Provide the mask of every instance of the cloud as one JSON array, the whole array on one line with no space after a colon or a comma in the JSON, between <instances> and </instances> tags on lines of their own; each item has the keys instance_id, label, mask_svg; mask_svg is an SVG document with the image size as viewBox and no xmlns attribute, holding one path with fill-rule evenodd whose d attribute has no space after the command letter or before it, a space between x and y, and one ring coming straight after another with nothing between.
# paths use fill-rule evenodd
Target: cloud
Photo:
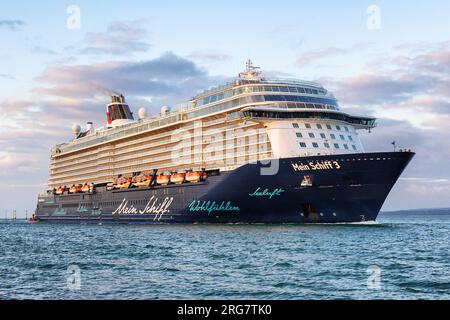
<instances>
[{"instance_id":1,"label":"cloud","mask_svg":"<svg viewBox=\"0 0 450 320\"><path fill-rule=\"evenodd\" d=\"M152 97L154 102L169 103L182 99L187 101L196 91L220 82L220 78L214 78L190 60L177 56L169 51L154 59L135 62L113 61L88 65L60 66L49 67L36 79L41 83L46 85L34 89L35 93L46 96L63 97L78 100L82 97L89 100L100 96L104 97L113 91L121 92L128 96L144 97Z\"/></svg>"},{"instance_id":2,"label":"cloud","mask_svg":"<svg viewBox=\"0 0 450 320\"><path fill-rule=\"evenodd\" d=\"M344 105L356 106L361 105L373 105L375 110L383 109L397 115L400 110L406 113L414 112L418 116L417 112L421 111L424 115L437 114L450 114L450 94L447 90L450 86L450 44L446 42L431 46L427 46L428 50L414 50L418 54L398 55L390 58L386 57L382 65L374 66L367 72L342 79L327 81L327 85L334 88L336 95Z\"/></svg>"},{"instance_id":3,"label":"cloud","mask_svg":"<svg viewBox=\"0 0 450 320\"><path fill-rule=\"evenodd\" d=\"M0 74L0 78L10 80L14 80L15 78L14 76L7 74Z\"/></svg>"},{"instance_id":4,"label":"cloud","mask_svg":"<svg viewBox=\"0 0 450 320\"><path fill-rule=\"evenodd\" d=\"M42 46L43 45L34 45L33 47L32 45L31 51L35 54L55 55L56 55L59 53L54 50L50 48Z\"/></svg>"},{"instance_id":5,"label":"cloud","mask_svg":"<svg viewBox=\"0 0 450 320\"><path fill-rule=\"evenodd\" d=\"M231 56L224 54L211 52L199 51L194 51L187 56L187 58L203 62L221 62L229 60Z\"/></svg>"},{"instance_id":6,"label":"cloud","mask_svg":"<svg viewBox=\"0 0 450 320\"><path fill-rule=\"evenodd\" d=\"M87 33L85 40L85 45L81 52L85 54L91 54L95 55L100 54L121 55L137 52L146 52L152 46L147 42L148 32L142 25L147 21L143 20L136 20L134 21L125 21L115 22L109 25L106 31L94 33Z\"/></svg>"},{"instance_id":7,"label":"cloud","mask_svg":"<svg viewBox=\"0 0 450 320\"><path fill-rule=\"evenodd\" d=\"M374 104L399 102L404 100L419 93L428 93L427 91L435 85L436 79L432 77L412 77L408 74L393 74L389 75L377 74L360 74L348 78L339 80L339 87L344 90L337 91L339 99L350 104Z\"/></svg>"},{"instance_id":8,"label":"cloud","mask_svg":"<svg viewBox=\"0 0 450 320\"><path fill-rule=\"evenodd\" d=\"M25 25L24 21L20 20L0 20L0 28L6 28L12 31L17 31L21 29L21 27Z\"/></svg>"},{"instance_id":9,"label":"cloud","mask_svg":"<svg viewBox=\"0 0 450 320\"><path fill-rule=\"evenodd\" d=\"M320 60L332 57L338 55L345 54L349 51L341 48L329 47L330 48L326 48L314 50L304 53L297 59L297 65L304 67L310 65L319 60Z\"/></svg>"}]
</instances>

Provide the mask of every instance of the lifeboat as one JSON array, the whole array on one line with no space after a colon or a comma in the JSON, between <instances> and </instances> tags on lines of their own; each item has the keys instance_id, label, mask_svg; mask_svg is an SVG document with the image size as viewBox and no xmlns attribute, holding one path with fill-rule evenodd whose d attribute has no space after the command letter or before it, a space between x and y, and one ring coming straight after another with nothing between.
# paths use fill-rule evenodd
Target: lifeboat
<instances>
[{"instance_id":1,"label":"lifeboat","mask_svg":"<svg viewBox=\"0 0 450 320\"><path fill-rule=\"evenodd\" d=\"M68 189L64 187L60 187L56 189L55 194L58 195L63 195L64 193L64 192Z\"/></svg>"},{"instance_id":2,"label":"lifeboat","mask_svg":"<svg viewBox=\"0 0 450 320\"><path fill-rule=\"evenodd\" d=\"M177 185L182 184L184 183L186 175L186 173L182 172L184 173L175 173L171 174L170 178L170 182Z\"/></svg>"},{"instance_id":3,"label":"lifeboat","mask_svg":"<svg viewBox=\"0 0 450 320\"><path fill-rule=\"evenodd\" d=\"M149 187L153 179L153 176L151 175L141 175L136 177L134 182L133 185L133 186L138 187Z\"/></svg>"},{"instance_id":4,"label":"lifeboat","mask_svg":"<svg viewBox=\"0 0 450 320\"><path fill-rule=\"evenodd\" d=\"M117 181L117 185L116 183L115 188L120 189L128 189L130 186L132 182L132 178L119 178Z\"/></svg>"},{"instance_id":5,"label":"lifeboat","mask_svg":"<svg viewBox=\"0 0 450 320\"><path fill-rule=\"evenodd\" d=\"M161 174L157 176L157 184L162 185L168 185L170 183L171 175L169 174Z\"/></svg>"},{"instance_id":6,"label":"lifeboat","mask_svg":"<svg viewBox=\"0 0 450 320\"><path fill-rule=\"evenodd\" d=\"M189 171L186 175L186 181L193 183L196 183L200 181L202 177L202 172L198 171Z\"/></svg>"},{"instance_id":7,"label":"lifeboat","mask_svg":"<svg viewBox=\"0 0 450 320\"><path fill-rule=\"evenodd\" d=\"M113 179L113 182L108 183L106 187L107 190L110 191L114 189L115 187L115 185L117 185L118 178L117 177Z\"/></svg>"},{"instance_id":8,"label":"lifeboat","mask_svg":"<svg viewBox=\"0 0 450 320\"><path fill-rule=\"evenodd\" d=\"M73 185L69 188L69 193L72 194L77 193L77 186Z\"/></svg>"},{"instance_id":9,"label":"lifeboat","mask_svg":"<svg viewBox=\"0 0 450 320\"><path fill-rule=\"evenodd\" d=\"M93 192L94 186L93 184L84 184L82 187L81 192L86 193Z\"/></svg>"}]
</instances>

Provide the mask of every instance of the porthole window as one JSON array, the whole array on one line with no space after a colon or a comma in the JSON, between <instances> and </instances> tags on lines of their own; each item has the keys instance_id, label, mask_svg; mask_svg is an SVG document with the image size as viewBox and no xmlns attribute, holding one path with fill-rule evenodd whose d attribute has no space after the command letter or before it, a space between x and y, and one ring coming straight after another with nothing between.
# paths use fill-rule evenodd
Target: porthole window
<instances>
[{"instance_id":1,"label":"porthole window","mask_svg":"<svg viewBox=\"0 0 450 320\"><path fill-rule=\"evenodd\" d=\"M298 132L296 134L297 138L302 138L303 137L302 133Z\"/></svg>"},{"instance_id":2,"label":"porthole window","mask_svg":"<svg viewBox=\"0 0 450 320\"><path fill-rule=\"evenodd\" d=\"M312 146L315 148L319 148L319 147L318 143L314 143L316 142L312 143Z\"/></svg>"}]
</instances>

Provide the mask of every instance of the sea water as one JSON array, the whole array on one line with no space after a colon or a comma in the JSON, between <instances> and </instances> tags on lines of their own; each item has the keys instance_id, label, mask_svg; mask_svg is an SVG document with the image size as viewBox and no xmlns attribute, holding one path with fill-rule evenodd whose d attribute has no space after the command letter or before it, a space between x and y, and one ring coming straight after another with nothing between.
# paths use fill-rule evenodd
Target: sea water
<instances>
[{"instance_id":1,"label":"sea water","mask_svg":"<svg viewBox=\"0 0 450 320\"><path fill-rule=\"evenodd\" d=\"M418 213L381 215L377 223L340 225L165 225L155 226L59 225L5 221L0 223L0 299L450 299L450 215L427 215Z\"/></svg>"}]
</instances>

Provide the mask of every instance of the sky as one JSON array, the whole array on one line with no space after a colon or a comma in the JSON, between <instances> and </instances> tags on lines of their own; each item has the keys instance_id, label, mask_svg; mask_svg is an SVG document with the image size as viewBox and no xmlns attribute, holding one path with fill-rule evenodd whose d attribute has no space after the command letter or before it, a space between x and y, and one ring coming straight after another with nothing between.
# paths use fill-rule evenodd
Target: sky
<instances>
[{"instance_id":1,"label":"sky","mask_svg":"<svg viewBox=\"0 0 450 320\"><path fill-rule=\"evenodd\" d=\"M242 71L246 60L250 58L265 71L266 75L318 81L334 93L345 112L378 117L378 127L370 133L360 134L367 151L392 151L391 142L395 140L398 146L411 148L418 153L387 199L383 210L450 207L450 132L448 125L450 116L450 2L434 0L418 2L404 1L284 1L222 1L105 1L17 1L2 1L0 15L0 180L0 217L16 210L19 217L34 211L38 193L46 190L51 146L71 139L71 126L92 121L98 126L104 125L104 108L111 90L123 92L134 110L142 106L155 113L164 105L171 105L186 101L200 91L227 81Z\"/></svg>"}]
</instances>

